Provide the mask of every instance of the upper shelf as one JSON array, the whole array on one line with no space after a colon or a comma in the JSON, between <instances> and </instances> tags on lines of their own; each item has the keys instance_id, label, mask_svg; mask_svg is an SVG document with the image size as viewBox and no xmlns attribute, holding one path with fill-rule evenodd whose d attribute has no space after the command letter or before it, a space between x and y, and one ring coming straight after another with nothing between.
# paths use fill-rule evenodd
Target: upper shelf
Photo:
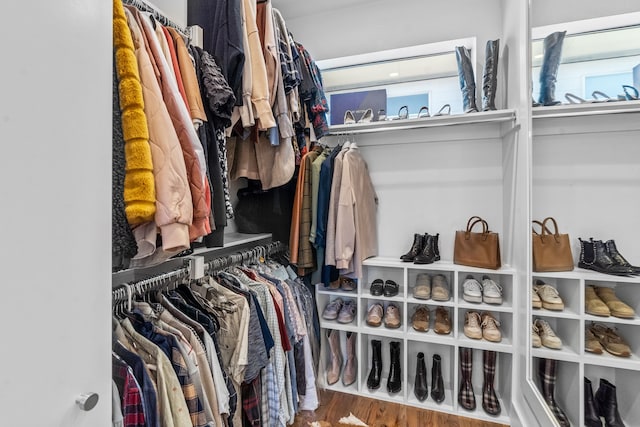
<instances>
[{"instance_id":1,"label":"upper shelf","mask_svg":"<svg viewBox=\"0 0 640 427\"><path fill-rule=\"evenodd\" d=\"M338 125L330 126L330 135L373 133L411 129L417 129L434 127L489 123L499 123L515 121L516 115L515 110L501 110L462 114L446 115L433 117L413 118L394 120L379 121L366 123L358 123L347 125Z\"/></svg>"},{"instance_id":2,"label":"upper shelf","mask_svg":"<svg viewBox=\"0 0 640 427\"><path fill-rule=\"evenodd\" d=\"M609 135L621 132L635 132L640 130L640 101L619 101L615 102L576 104L542 107L536 107L532 109L533 126L533 137L580 134L591 134L604 133Z\"/></svg>"}]
</instances>

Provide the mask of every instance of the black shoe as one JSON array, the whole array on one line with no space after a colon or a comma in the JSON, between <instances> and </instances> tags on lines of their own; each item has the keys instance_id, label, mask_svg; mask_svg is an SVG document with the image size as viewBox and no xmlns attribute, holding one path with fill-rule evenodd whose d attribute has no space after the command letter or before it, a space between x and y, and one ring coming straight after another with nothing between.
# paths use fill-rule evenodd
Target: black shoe
<instances>
[{"instance_id":1,"label":"black shoe","mask_svg":"<svg viewBox=\"0 0 640 427\"><path fill-rule=\"evenodd\" d=\"M414 394L419 401L421 402L427 399L429 393L428 392L427 380L426 365L424 359L424 352L419 352L417 356L417 363L415 380L414 389Z\"/></svg>"},{"instance_id":2,"label":"black shoe","mask_svg":"<svg viewBox=\"0 0 640 427\"><path fill-rule=\"evenodd\" d=\"M431 373L432 373L431 390L431 396L433 400L437 403L441 403L445 400L445 396L444 385L441 368L441 357L437 354L433 354L433 363Z\"/></svg>"},{"instance_id":3,"label":"black shoe","mask_svg":"<svg viewBox=\"0 0 640 427\"><path fill-rule=\"evenodd\" d=\"M618 409L616 390L615 386L605 379L600 379L600 385L595 395L595 399L598 415L604 418L606 427L626 427L621 418Z\"/></svg>"},{"instance_id":4,"label":"black shoe","mask_svg":"<svg viewBox=\"0 0 640 427\"><path fill-rule=\"evenodd\" d=\"M373 390L378 389L380 385L382 368L381 341L379 340L371 340L372 352L372 362L371 369L369 375L367 379L367 385L368 389Z\"/></svg>"},{"instance_id":5,"label":"black shoe","mask_svg":"<svg viewBox=\"0 0 640 427\"><path fill-rule=\"evenodd\" d=\"M400 342L396 341L392 341L390 344L390 358L391 362L387 384L387 391L390 393L397 393L401 391L401 373L400 350Z\"/></svg>"},{"instance_id":6,"label":"black shoe","mask_svg":"<svg viewBox=\"0 0 640 427\"><path fill-rule=\"evenodd\" d=\"M499 40L489 40L486 45L485 54L485 63L483 75L483 82L482 111L496 110L495 101L497 86L498 52L499 54Z\"/></svg>"},{"instance_id":7,"label":"black shoe","mask_svg":"<svg viewBox=\"0 0 640 427\"><path fill-rule=\"evenodd\" d=\"M465 113L476 112L478 111L476 104L476 86L471 57L471 52L463 46L456 46L455 48L458 71L459 81L463 102L463 109Z\"/></svg>"},{"instance_id":8,"label":"black shoe","mask_svg":"<svg viewBox=\"0 0 640 427\"><path fill-rule=\"evenodd\" d=\"M566 34L566 30L562 32L555 32L545 37L543 44L544 49L542 65L540 71L540 93L538 102L545 106L550 106L560 104L560 101L555 101L555 92L556 80L561 58L563 43Z\"/></svg>"},{"instance_id":9,"label":"black shoe","mask_svg":"<svg viewBox=\"0 0 640 427\"><path fill-rule=\"evenodd\" d=\"M373 296L381 296L383 292L383 285L384 283L382 279L375 279L372 283L370 287L370 294Z\"/></svg>"},{"instance_id":10,"label":"black shoe","mask_svg":"<svg viewBox=\"0 0 640 427\"><path fill-rule=\"evenodd\" d=\"M591 270L606 274L621 276L627 276L634 275L634 272L632 268L619 265L609 256L602 241L595 241L591 238L589 242L579 239L581 247L581 251L578 266L582 268Z\"/></svg>"},{"instance_id":11,"label":"black shoe","mask_svg":"<svg viewBox=\"0 0 640 427\"><path fill-rule=\"evenodd\" d=\"M437 250L439 234L433 235L425 234L423 240L424 244L422 250L413 260L415 264L429 264L434 262L440 260L438 248Z\"/></svg>"},{"instance_id":12,"label":"black shoe","mask_svg":"<svg viewBox=\"0 0 640 427\"><path fill-rule=\"evenodd\" d=\"M588 378L584 377L584 423L586 427L602 427L602 423L596 410L592 388L592 383Z\"/></svg>"},{"instance_id":13,"label":"black shoe","mask_svg":"<svg viewBox=\"0 0 640 427\"><path fill-rule=\"evenodd\" d=\"M614 240L608 240L605 244L605 248L607 253L616 264L616 265L628 268L632 270L636 274L640 274L640 267L631 265L618 251Z\"/></svg>"},{"instance_id":14,"label":"black shoe","mask_svg":"<svg viewBox=\"0 0 640 427\"><path fill-rule=\"evenodd\" d=\"M422 234L414 234L414 240L409 252L408 252L399 258L404 262L412 262L417 255L423 250L424 242Z\"/></svg>"},{"instance_id":15,"label":"black shoe","mask_svg":"<svg viewBox=\"0 0 640 427\"><path fill-rule=\"evenodd\" d=\"M385 297L390 297L398 295L399 291L399 285L395 282L392 280L386 280L384 284L384 288L383 292Z\"/></svg>"}]
</instances>

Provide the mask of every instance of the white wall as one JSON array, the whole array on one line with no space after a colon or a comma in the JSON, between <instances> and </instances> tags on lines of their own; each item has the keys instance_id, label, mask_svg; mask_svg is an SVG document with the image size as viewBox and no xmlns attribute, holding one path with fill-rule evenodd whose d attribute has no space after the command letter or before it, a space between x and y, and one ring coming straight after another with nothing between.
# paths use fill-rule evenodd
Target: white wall
<instances>
[{"instance_id":1,"label":"white wall","mask_svg":"<svg viewBox=\"0 0 640 427\"><path fill-rule=\"evenodd\" d=\"M287 16L287 2L283 0L274 0L274 5L280 9L293 36L307 48L315 60L326 59L448 40L464 38L474 36L478 37L478 46L484 46L487 40L499 37L502 27L502 12L500 0L462 0L453 2L444 0L430 0L374 1L352 4L348 2L346 6L302 16L291 17Z\"/></svg>"},{"instance_id":2,"label":"white wall","mask_svg":"<svg viewBox=\"0 0 640 427\"><path fill-rule=\"evenodd\" d=\"M585 0L530 0L532 5L531 8L531 23L533 27L555 24L627 13L638 12L640 8L637 1L629 0L583 1Z\"/></svg>"}]
</instances>

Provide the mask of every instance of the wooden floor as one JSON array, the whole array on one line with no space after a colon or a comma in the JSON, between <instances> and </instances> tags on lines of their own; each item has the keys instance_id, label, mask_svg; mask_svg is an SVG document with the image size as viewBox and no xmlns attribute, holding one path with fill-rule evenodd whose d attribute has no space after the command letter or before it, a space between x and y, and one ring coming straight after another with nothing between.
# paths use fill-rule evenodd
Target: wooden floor
<instances>
[{"instance_id":1,"label":"wooden floor","mask_svg":"<svg viewBox=\"0 0 640 427\"><path fill-rule=\"evenodd\" d=\"M350 412L371 427L497 427L503 425L494 423L456 416L448 414L421 409L414 407L381 401L355 395L320 390L320 406L315 412L303 411L296 417L293 427L308 427L312 421L325 421L330 424L323 424L323 427L335 427L339 425L338 420L343 417L348 416Z\"/></svg>"}]
</instances>

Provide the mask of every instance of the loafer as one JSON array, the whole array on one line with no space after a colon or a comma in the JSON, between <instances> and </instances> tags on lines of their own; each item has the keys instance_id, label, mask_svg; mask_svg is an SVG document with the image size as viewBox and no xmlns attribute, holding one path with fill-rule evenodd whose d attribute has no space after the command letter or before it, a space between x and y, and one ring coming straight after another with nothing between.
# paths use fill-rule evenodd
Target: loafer
<instances>
[{"instance_id":1,"label":"loafer","mask_svg":"<svg viewBox=\"0 0 640 427\"><path fill-rule=\"evenodd\" d=\"M450 292L449 287L447 279L443 274L438 274L432 277L431 284L431 297L434 301L438 301L442 302L450 300Z\"/></svg>"},{"instance_id":2,"label":"loafer","mask_svg":"<svg viewBox=\"0 0 640 427\"><path fill-rule=\"evenodd\" d=\"M449 310L441 306L436 308L435 322L434 325L434 332L437 334L441 334L443 335L450 334L451 330L451 323L449 315Z\"/></svg>"},{"instance_id":3,"label":"loafer","mask_svg":"<svg viewBox=\"0 0 640 427\"><path fill-rule=\"evenodd\" d=\"M372 283L370 287L370 294L373 296L381 296L383 292L383 287L384 283L382 279L375 279Z\"/></svg>"},{"instance_id":4,"label":"loafer","mask_svg":"<svg viewBox=\"0 0 640 427\"><path fill-rule=\"evenodd\" d=\"M371 306L368 311L366 321L367 325L374 327L379 327L382 323L383 316L384 310L381 304L377 303Z\"/></svg>"},{"instance_id":5,"label":"loafer","mask_svg":"<svg viewBox=\"0 0 640 427\"><path fill-rule=\"evenodd\" d=\"M635 316L635 312L630 306L623 302L617 297L613 288L603 287L595 287L595 292L600 299L604 302L609 309L612 315L616 317L629 319L633 319Z\"/></svg>"},{"instance_id":6,"label":"loafer","mask_svg":"<svg viewBox=\"0 0 640 427\"><path fill-rule=\"evenodd\" d=\"M608 306L599 298L595 291L595 286L587 286L585 289L585 312L592 315L606 317L610 316L610 310Z\"/></svg>"},{"instance_id":7,"label":"loafer","mask_svg":"<svg viewBox=\"0 0 640 427\"><path fill-rule=\"evenodd\" d=\"M343 324L350 323L354 320L356 313L356 305L355 301L347 300L342 307L338 315L337 320L338 322Z\"/></svg>"},{"instance_id":8,"label":"loafer","mask_svg":"<svg viewBox=\"0 0 640 427\"><path fill-rule=\"evenodd\" d=\"M400 311L397 305L390 303L386 308L384 316L384 321L385 327L392 329L399 328L401 324L400 315Z\"/></svg>"},{"instance_id":9,"label":"loafer","mask_svg":"<svg viewBox=\"0 0 640 427\"><path fill-rule=\"evenodd\" d=\"M412 316L412 326L414 330L421 332L427 332L429 329L429 319L430 315L429 308L424 305L419 305L416 309Z\"/></svg>"},{"instance_id":10,"label":"loafer","mask_svg":"<svg viewBox=\"0 0 640 427\"><path fill-rule=\"evenodd\" d=\"M422 299L426 300L431 298L431 277L426 273L419 273L417 276L414 288L413 289L413 296L417 299Z\"/></svg>"},{"instance_id":11,"label":"loafer","mask_svg":"<svg viewBox=\"0 0 640 427\"><path fill-rule=\"evenodd\" d=\"M384 284L383 292L385 297L390 297L398 295L399 291L399 286L395 281L391 280L386 280Z\"/></svg>"},{"instance_id":12,"label":"loafer","mask_svg":"<svg viewBox=\"0 0 640 427\"><path fill-rule=\"evenodd\" d=\"M323 319L330 320L337 320L338 315L344 304L343 300L340 298L336 298L328 304L324 309L322 315Z\"/></svg>"}]
</instances>

